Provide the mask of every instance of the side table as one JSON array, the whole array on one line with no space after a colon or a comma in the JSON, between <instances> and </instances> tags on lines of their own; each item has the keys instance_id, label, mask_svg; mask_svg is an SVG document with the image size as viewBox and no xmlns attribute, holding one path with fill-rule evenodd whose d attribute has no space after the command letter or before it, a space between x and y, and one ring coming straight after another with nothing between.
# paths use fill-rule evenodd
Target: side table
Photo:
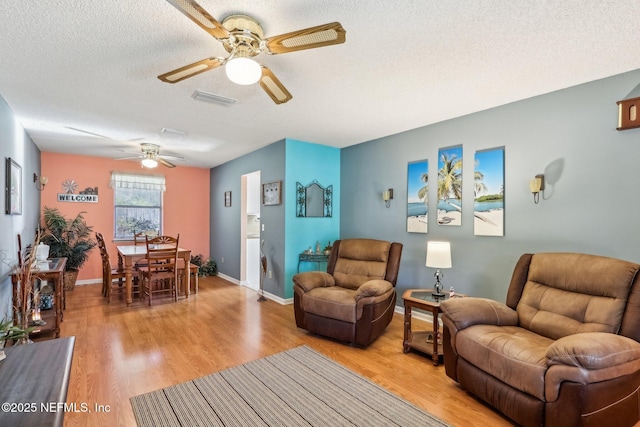
<instances>
[{"instance_id":1,"label":"side table","mask_svg":"<svg viewBox=\"0 0 640 427\"><path fill-rule=\"evenodd\" d=\"M438 318L440 311L440 302L450 298L450 291L442 291L446 296L437 298L432 295L433 289L408 289L403 293L404 311L404 334L403 349L404 353L408 353L412 348L431 356L434 365L438 366L440 357L443 355L442 348L438 342L439 325ZM433 315L433 327L432 331L424 331L412 330L412 308L428 311ZM465 295L455 293L456 297L464 297ZM432 339L428 340L430 334Z\"/></svg>"},{"instance_id":2,"label":"side table","mask_svg":"<svg viewBox=\"0 0 640 427\"><path fill-rule=\"evenodd\" d=\"M313 254L301 253L299 256L298 264L297 269L300 274L300 264L304 262L312 262L316 263L316 269L319 263L328 263L329 255L314 253Z\"/></svg>"}]
</instances>

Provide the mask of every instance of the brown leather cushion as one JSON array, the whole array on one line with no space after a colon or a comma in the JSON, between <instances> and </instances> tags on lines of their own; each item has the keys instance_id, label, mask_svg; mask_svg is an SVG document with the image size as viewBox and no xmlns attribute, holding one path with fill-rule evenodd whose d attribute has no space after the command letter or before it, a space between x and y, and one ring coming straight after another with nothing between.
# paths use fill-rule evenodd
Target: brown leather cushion
<instances>
[{"instance_id":1,"label":"brown leather cushion","mask_svg":"<svg viewBox=\"0 0 640 427\"><path fill-rule=\"evenodd\" d=\"M529 268L527 280L517 308L520 326L550 338L556 339L572 334L583 332L601 332L618 333L629 290L637 271L637 265L625 261L591 255L570 253L541 253L533 255Z\"/></svg>"},{"instance_id":2,"label":"brown leather cushion","mask_svg":"<svg viewBox=\"0 0 640 427\"><path fill-rule=\"evenodd\" d=\"M366 282L373 279L384 279L386 274L387 262L391 245L390 242L369 239L342 240L339 246L338 257L333 275L337 286L352 289L356 289L361 285Z\"/></svg>"},{"instance_id":3,"label":"brown leather cushion","mask_svg":"<svg viewBox=\"0 0 640 427\"><path fill-rule=\"evenodd\" d=\"M475 325L458 332L456 336L456 348L458 354L472 364L514 388L543 400L545 396L544 380L547 369L547 362L546 353L548 348L554 341L522 328L513 326Z\"/></svg>"},{"instance_id":4,"label":"brown leather cushion","mask_svg":"<svg viewBox=\"0 0 640 427\"><path fill-rule=\"evenodd\" d=\"M320 316L339 320L351 323L356 323L356 292L351 289L334 286L332 287L321 287L315 288L305 293L302 302L304 311L310 313Z\"/></svg>"}]
</instances>

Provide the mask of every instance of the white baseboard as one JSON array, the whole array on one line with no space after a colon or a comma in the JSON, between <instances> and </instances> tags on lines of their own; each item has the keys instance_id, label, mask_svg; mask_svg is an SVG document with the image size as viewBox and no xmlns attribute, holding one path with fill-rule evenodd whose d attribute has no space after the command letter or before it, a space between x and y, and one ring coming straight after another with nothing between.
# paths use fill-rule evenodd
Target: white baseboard
<instances>
[{"instance_id":1,"label":"white baseboard","mask_svg":"<svg viewBox=\"0 0 640 427\"><path fill-rule=\"evenodd\" d=\"M273 294L267 292L262 293L266 299L272 300L282 305L286 305L293 304L293 298L289 298L285 299ZM242 285L240 281L230 276L221 273L217 273L219 277L232 283L236 285L243 286L252 291L256 292L257 296L258 292L244 285ZM76 283L77 286L92 284L103 283L101 278L96 279L91 279L77 280Z\"/></svg>"},{"instance_id":2,"label":"white baseboard","mask_svg":"<svg viewBox=\"0 0 640 427\"><path fill-rule=\"evenodd\" d=\"M263 292L264 297L268 299L278 303L282 305L286 305L293 304L293 298L284 299L276 295L272 294L268 292ZM239 286L244 286L239 280L221 273L217 273L219 277L230 282ZM258 295L258 292L249 287L245 286L248 289L254 292Z\"/></svg>"},{"instance_id":3,"label":"white baseboard","mask_svg":"<svg viewBox=\"0 0 640 427\"><path fill-rule=\"evenodd\" d=\"M221 278L226 280L234 284L239 285L240 285L240 281L230 276L220 273L216 274Z\"/></svg>"},{"instance_id":4,"label":"white baseboard","mask_svg":"<svg viewBox=\"0 0 640 427\"><path fill-rule=\"evenodd\" d=\"M433 316L430 314L417 311L415 310L416 309L412 310L412 317L414 317L417 319L429 322L433 322ZM400 306L395 306L395 312L404 316L404 307Z\"/></svg>"}]
</instances>

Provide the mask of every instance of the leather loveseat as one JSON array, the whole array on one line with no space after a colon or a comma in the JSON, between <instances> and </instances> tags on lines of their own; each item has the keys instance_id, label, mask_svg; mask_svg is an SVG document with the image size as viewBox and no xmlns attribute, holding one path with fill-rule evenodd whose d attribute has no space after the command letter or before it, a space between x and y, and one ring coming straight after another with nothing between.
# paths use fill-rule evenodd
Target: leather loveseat
<instances>
[{"instance_id":1,"label":"leather loveseat","mask_svg":"<svg viewBox=\"0 0 640 427\"><path fill-rule=\"evenodd\" d=\"M631 426L640 419L640 307L639 264L600 256L571 253L524 254L516 265L504 304L492 300L477 298L454 298L441 303L443 315L444 358L446 374L459 383L461 387L483 400L519 424L527 426Z\"/></svg>"},{"instance_id":2,"label":"leather loveseat","mask_svg":"<svg viewBox=\"0 0 640 427\"><path fill-rule=\"evenodd\" d=\"M348 239L335 241L328 261L327 272L318 271L299 273L293 277L294 287L294 312L297 326L316 334L366 347L383 333L393 317L396 299L395 288L403 244L371 239Z\"/></svg>"}]
</instances>

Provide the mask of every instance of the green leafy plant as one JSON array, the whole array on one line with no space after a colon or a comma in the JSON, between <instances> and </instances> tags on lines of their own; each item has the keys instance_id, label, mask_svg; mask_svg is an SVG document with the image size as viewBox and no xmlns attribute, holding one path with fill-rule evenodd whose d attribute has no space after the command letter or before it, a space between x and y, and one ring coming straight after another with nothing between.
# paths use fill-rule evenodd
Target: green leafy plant
<instances>
[{"instance_id":1,"label":"green leafy plant","mask_svg":"<svg viewBox=\"0 0 640 427\"><path fill-rule=\"evenodd\" d=\"M159 230L159 226L153 221L149 219L145 219L141 218L136 219L131 217L119 219L117 225L118 232L120 235L132 237L138 232L145 231L153 230L155 231Z\"/></svg>"},{"instance_id":2,"label":"green leafy plant","mask_svg":"<svg viewBox=\"0 0 640 427\"><path fill-rule=\"evenodd\" d=\"M28 334L33 331L35 327L22 328L14 324L13 321L4 319L0 321L0 342L6 342L7 340L14 341L14 342L22 338L28 337Z\"/></svg>"},{"instance_id":3,"label":"green leafy plant","mask_svg":"<svg viewBox=\"0 0 640 427\"><path fill-rule=\"evenodd\" d=\"M67 218L56 208L50 208L45 206L43 210L43 216L44 220L43 229L42 242L50 247L49 256L53 258L63 257L67 257L66 268L67 271L78 271L88 259L89 253L96 245L96 241L92 239L93 228L87 225L83 215L85 212L80 212L73 218Z\"/></svg>"},{"instance_id":4,"label":"green leafy plant","mask_svg":"<svg viewBox=\"0 0 640 427\"><path fill-rule=\"evenodd\" d=\"M197 254L199 255L191 256L191 263L199 266L199 276L212 276L217 275L217 266L216 262L209 258L205 260L201 254Z\"/></svg>"}]
</instances>

